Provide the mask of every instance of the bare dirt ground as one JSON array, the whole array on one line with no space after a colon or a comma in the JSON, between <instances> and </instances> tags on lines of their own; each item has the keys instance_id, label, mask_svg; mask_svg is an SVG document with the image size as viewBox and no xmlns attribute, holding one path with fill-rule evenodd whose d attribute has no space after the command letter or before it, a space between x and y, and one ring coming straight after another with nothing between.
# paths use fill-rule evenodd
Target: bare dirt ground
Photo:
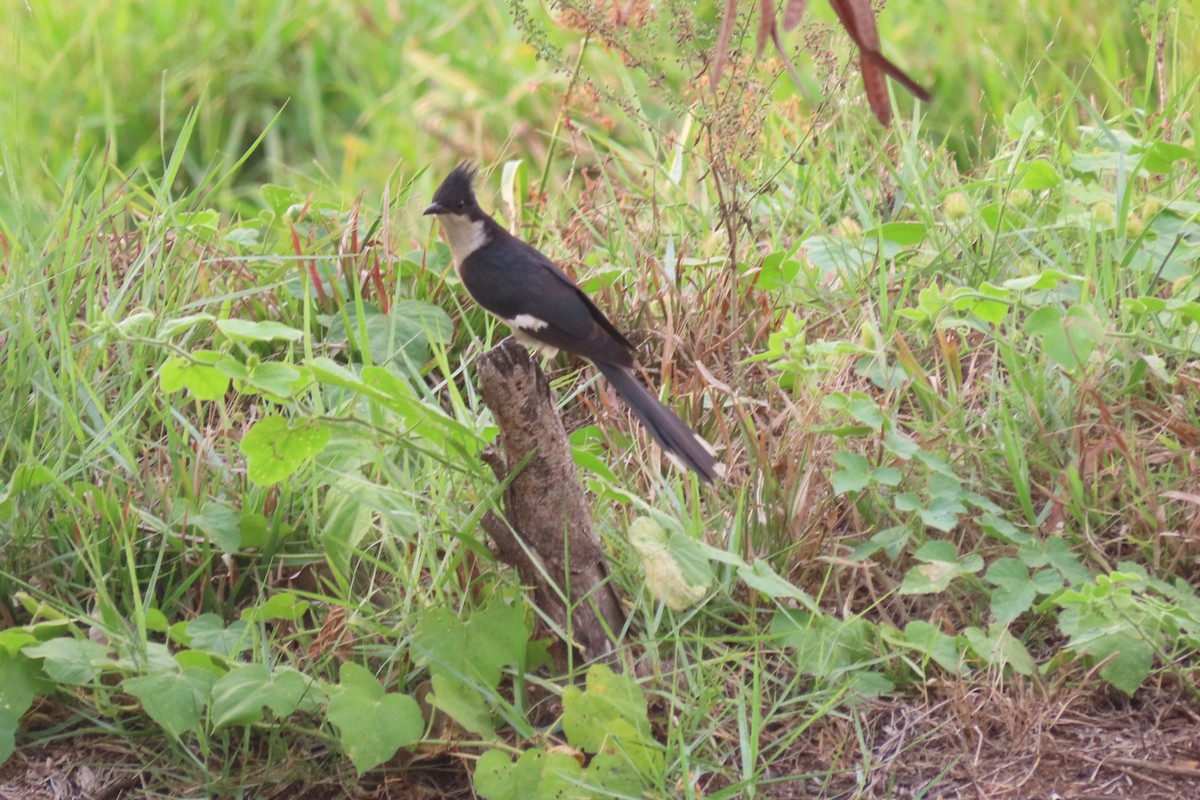
<instances>
[{"instance_id":1,"label":"bare dirt ground","mask_svg":"<svg viewBox=\"0 0 1200 800\"><path fill-rule=\"evenodd\" d=\"M789 770L792 774L821 773L821 778L781 785L766 791L770 798L899 798L1083 800L1134 798L1141 800L1200 800L1200 718L1196 704L1160 694L1135 705L1122 697L1080 694L1052 701L977 687L957 687L925 703L880 701L859 715L857 730L848 719L830 719L797 745L800 751Z\"/></svg>"},{"instance_id":2,"label":"bare dirt ground","mask_svg":"<svg viewBox=\"0 0 1200 800\"><path fill-rule=\"evenodd\" d=\"M946 686L923 702L886 700L860 707L851 715L831 715L818 720L763 777L756 795L774 800L821 798L910 798L990 800L1017 798L1032 800L1200 800L1200 711L1196 702L1161 691L1130 701L1118 695L1080 693L1054 700L977 686ZM135 751L128 739L93 735L48 740L22 747L0 770L0 800L121 800L224 795L211 784L201 787L156 753L153 741ZM473 797L465 759L447 755L402 768L389 767L358 779L341 759L324 753L308 753L287 764L265 763L218 767L231 796L243 787L242 797L323 800L337 798L415 800ZM696 787L705 795L731 788L716 776ZM790 730L766 730L764 738L789 736Z\"/></svg>"}]
</instances>

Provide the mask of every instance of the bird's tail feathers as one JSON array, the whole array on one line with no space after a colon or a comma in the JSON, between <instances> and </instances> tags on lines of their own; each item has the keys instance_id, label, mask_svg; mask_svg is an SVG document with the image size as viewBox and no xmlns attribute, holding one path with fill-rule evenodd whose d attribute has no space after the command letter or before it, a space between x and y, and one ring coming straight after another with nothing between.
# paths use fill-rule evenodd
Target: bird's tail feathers
<instances>
[{"instance_id":1,"label":"bird's tail feathers","mask_svg":"<svg viewBox=\"0 0 1200 800\"><path fill-rule=\"evenodd\" d=\"M681 469L695 471L703 482L710 484L725 473L725 465L717 462L716 453L712 445L690 429L677 415L661 403L655 395L628 368L596 361L596 368L603 374L659 445L672 463Z\"/></svg>"}]
</instances>

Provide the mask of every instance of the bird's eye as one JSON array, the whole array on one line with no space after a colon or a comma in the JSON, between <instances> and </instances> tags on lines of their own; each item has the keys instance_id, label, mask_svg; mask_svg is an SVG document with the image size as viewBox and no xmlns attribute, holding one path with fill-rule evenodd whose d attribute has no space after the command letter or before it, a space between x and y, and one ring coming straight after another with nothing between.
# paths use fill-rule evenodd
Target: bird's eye
<instances>
[{"instance_id":1,"label":"bird's eye","mask_svg":"<svg viewBox=\"0 0 1200 800\"><path fill-rule=\"evenodd\" d=\"M465 208L466 203L465 200L459 200L457 204L458 208Z\"/></svg>"}]
</instances>

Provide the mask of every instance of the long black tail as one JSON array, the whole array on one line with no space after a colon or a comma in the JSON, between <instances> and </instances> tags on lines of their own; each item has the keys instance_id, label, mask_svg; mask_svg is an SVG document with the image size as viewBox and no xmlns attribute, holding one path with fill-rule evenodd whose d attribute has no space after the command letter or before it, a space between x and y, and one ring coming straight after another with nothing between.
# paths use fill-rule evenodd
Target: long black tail
<instances>
[{"instance_id":1,"label":"long black tail","mask_svg":"<svg viewBox=\"0 0 1200 800\"><path fill-rule=\"evenodd\" d=\"M714 450L711 445L688 427L682 420L660 402L654 394L638 380L630 369L605 362L594 362L597 368L605 376L673 463L682 469L690 469L698 474L703 483L710 484L724 473L724 465L717 462Z\"/></svg>"}]
</instances>

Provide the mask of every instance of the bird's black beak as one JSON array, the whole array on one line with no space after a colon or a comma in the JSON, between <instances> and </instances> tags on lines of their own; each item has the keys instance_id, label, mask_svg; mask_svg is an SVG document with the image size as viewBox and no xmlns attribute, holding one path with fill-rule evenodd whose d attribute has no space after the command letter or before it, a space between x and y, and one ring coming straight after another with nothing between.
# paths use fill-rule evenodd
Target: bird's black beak
<instances>
[{"instance_id":1,"label":"bird's black beak","mask_svg":"<svg viewBox=\"0 0 1200 800\"><path fill-rule=\"evenodd\" d=\"M423 215L438 215L446 213L447 209L442 205L440 203L434 202L424 210Z\"/></svg>"}]
</instances>

